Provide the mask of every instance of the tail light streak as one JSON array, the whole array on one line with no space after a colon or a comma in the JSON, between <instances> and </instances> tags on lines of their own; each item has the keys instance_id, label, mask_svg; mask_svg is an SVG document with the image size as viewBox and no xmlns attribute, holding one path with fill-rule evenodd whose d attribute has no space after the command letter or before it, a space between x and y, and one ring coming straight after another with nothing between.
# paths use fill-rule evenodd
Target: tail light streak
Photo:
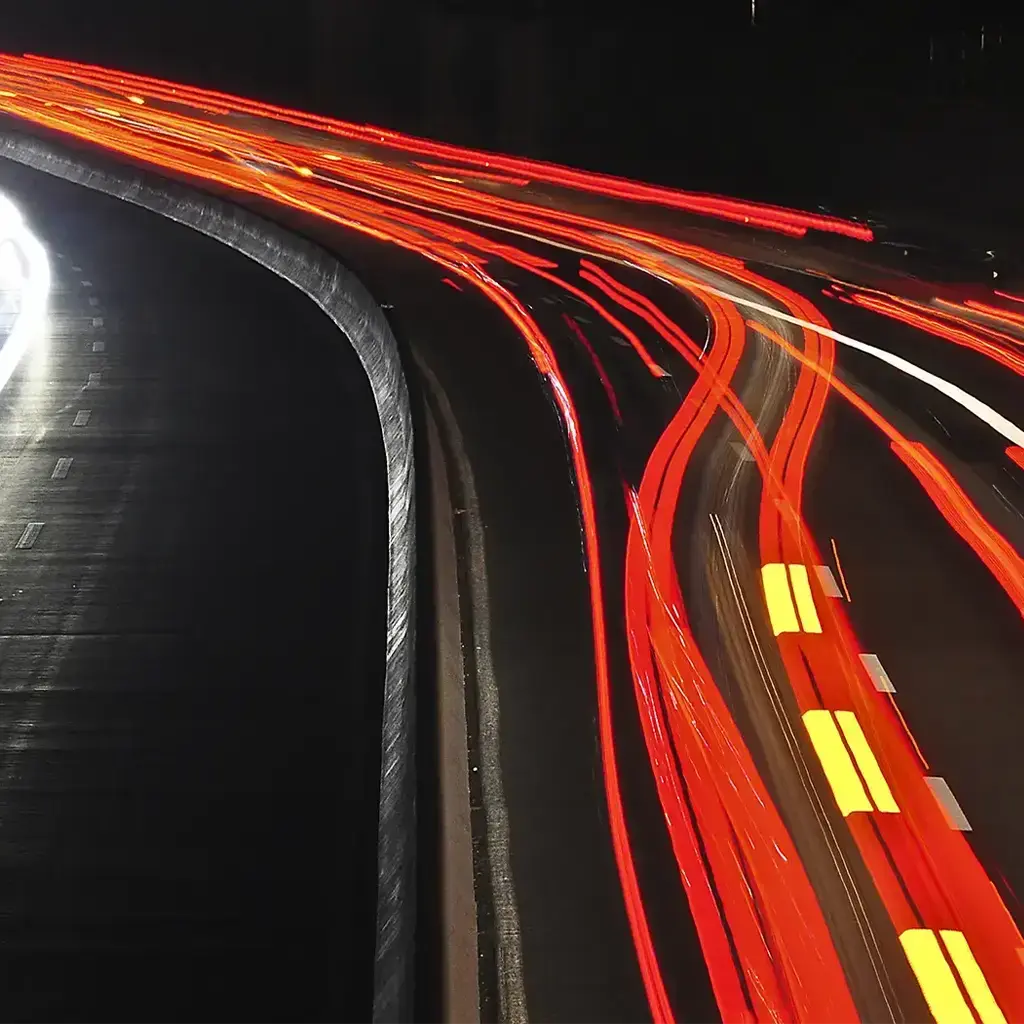
<instances>
[{"instance_id":1,"label":"tail light streak","mask_svg":"<svg viewBox=\"0 0 1024 1024\"><path fill-rule=\"evenodd\" d=\"M639 230L499 195L501 186L535 182L697 212L800 236L812 227L869 239L871 231L851 222L645 186L544 164L472 152L145 78L39 58L2 60L2 109L161 167L268 198L423 255L488 298L516 326L553 395L569 444L579 496L591 602L599 733L612 842L643 979L655 1020L674 1016L647 921L619 788L597 515L580 422L553 347L525 306L486 271L487 258L506 260L583 301L621 334L652 377L668 373L636 333L591 294L554 274L556 265L451 220L537 237L635 266L701 299L715 328L702 350L645 296L628 288L590 260L581 261L580 279L637 317L698 372L696 381L650 455L639 490L627 492L630 516L626 558L626 628L635 692L661 804L725 1019L854 1020L856 1013L824 918L793 844L691 635L670 545L675 508L694 445L720 408L745 440L763 481L758 531L762 565L780 567L798 630L776 630L777 642L804 721L826 722L852 759L868 808L854 798L847 821L900 934L939 934L944 946L913 938L910 943L948 953L982 1022L1024 1018L1019 933L963 837L945 826L891 698L873 690L842 608L814 598L821 586L806 567L823 564L800 516L806 462L828 395L836 390L878 426L943 515L983 560L1024 615L1024 567L1015 551L991 528L929 451L908 441L832 375L836 341L854 346L935 387L990 423L1017 450L1024 446L1024 431L966 392L901 358L835 333L809 301L749 271L739 261ZM730 385L749 328L779 345L800 364L791 400L769 450ZM189 117L195 107L218 116L240 114L445 163L414 162L415 170ZM985 353L1018 373L1024 366L1011 336L987 328L978 333L897 304L883 312ZM771 298L782 310L716 288L672 263L681 258ZM737 306L763 313L797 327L804 348L741 316ZM614 393L597 360L595 366L618 420L622 418ZM912 899L905 898L886 857L891 856ZM476 191L457 180L475 176L491 190ZM820 700L806 673L805 657L821 687ZM1015 315L1001 311L1009 329L1018 329ZM994 318L994 306L973 311ZM443 172L441 182L420 172Z\"/></svg>"}]
</instances>

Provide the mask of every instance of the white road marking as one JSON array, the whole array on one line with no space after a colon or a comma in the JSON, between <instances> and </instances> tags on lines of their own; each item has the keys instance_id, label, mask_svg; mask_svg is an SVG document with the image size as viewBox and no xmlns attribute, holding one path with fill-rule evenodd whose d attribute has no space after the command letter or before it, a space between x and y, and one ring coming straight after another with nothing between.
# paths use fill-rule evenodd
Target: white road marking
<instances>
[{"instance_id":1,"label":"white road marking","mask_svg":"<svg viewBox=\"0 0 1024 1024\"><path fill-rule=\"evenodd\" d=\"M82 280L81 285L82 283L82 286L87 288L92 287L92 282L88 280Z\"/></svg>"},{"instance_id":2,"label":"white road marking","mask_svg":"<svg viewBox=\"0 0 1024 1024\"><path fill-rule=\"evenodd\" d=\"M37 539L44 525L42 522L31 522L26 525L21 536L16 544L16 549L28 549L32 547Z\"/></svg>"},{"instance_id":3,"label":"white road marking","mask_svg":"<svg viewBox=\"0 0 1024 1024\"><path fill-rule=\"evenodd\" d=\"M105 342L101 340L97 340L92 342L92 351L95 353L101 353L105 351Z\"/></svg>"},{"instance_id":4,"label":"white road marking","mask_svg":"<svg viewBox=\"0 0 1024 1024\"><path fill-rule=\"evenodd\" d=\"M62 480L66 479L73 462L73 457L60 457L57 461L51 475L51 480Z\"/></svg>"},{"instance_id":5,"label":"white road marking","mask_svg":"<svg viewBox=\"0 0 1024 1024\"><path fill-rule=\"evenodd\" d=\"M102 327L104 324L104 319L101 317L94 317L92 321L93 327Z\"/></svg>"},{"instance_id":6,"label":"white road marking","mask_svg":"<svg viewBox=\"0 0 1024 1024\"><path fill-rule=\"evenodd\" d=\"M896 693L895 687L876 654L865 653L860 655L861 662L874 683L876 690L886 693Z\"/></svg>"},{"instance_id":7,"label":"white road marking","mask_svg":"<svg viewBox=\"0 0 1024 1024\"><path fill-rule=\"evenodd\" d=\"M99 299L94 296L89 299L90 305L95 307L99 305Z\"/></svg>"},{"instance_id":8,"label":"white road marking","mask_svg":"<svg viewBox=\"0 0 1024 1024\"><path fill-rule=\"evenodd\" d=\"M88 376L86 387L91 387L98 386L101 382L101 372L90 372Z\"/></svg>"},{"instance_id":9,"label":"white road marking","mask_svg":"<svg viewBox=\"0 0 1024 1024\"><path fill-rule=\"evenodd\" d=\"M73 424L76 427L83 427L88 425L91 415L91 410L79 410L76 415Z\"/></svg>"},{"instance_id":10,"label":"white road marking","mask_svg":"<svg viewBox=\"0 0 1024 1024\"><path fill-rule=\"evenodd\" d=\"M73 272L80 273L82 269L81 267L73 264L71 268Z\"/></svg>"},{"instance_id":11,"label":"white road marking","mask_svg":"<svg viewBox=\"0 0 1024 1024\"><path fill-rule=\"evenodd\" d=\"M945 779L941 777L926 776L926 780L943 810L951 827L960 831L972 831L972 828L963 811Z\"/></svg>"},{"instance_id":12,"label":"white road marking","mask_svg":"<svg viewBox=\"0 0 1024 1024\"><path fill-rule=\"evenodd\" d=\"M843 596L842 592L837 583L829 566L825 565L817 565L815 567L818 578L824 592L829 598L839 598Z\"/></svg>"}]
</instances>

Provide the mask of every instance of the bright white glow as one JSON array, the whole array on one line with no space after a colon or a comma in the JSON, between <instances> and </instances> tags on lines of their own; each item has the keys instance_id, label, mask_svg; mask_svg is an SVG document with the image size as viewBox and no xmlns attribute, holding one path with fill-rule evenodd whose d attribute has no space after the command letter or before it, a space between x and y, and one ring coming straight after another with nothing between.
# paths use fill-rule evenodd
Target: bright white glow
<instances>
[{"instance_id":1,"label":"bright white glow","mask_svg":"<svg viewBox=\"0 0 1024 1024\"><path fill-rule=\"evenodd\" d=\"M1024 430L979 399L952 383L893 353L807 321L760 302L744 298L699 281L690 281L686 283L695 289L702 290L740 306L746 307L829 337L842 344L872 356L930 386L962 406L1014 445L1024 446ZM669 284L675 283L670 279L662 278Z\"/></svg>"},{"instance_id":2,"label":"bright white glow","mask_svg":"<svg viewBox=\"0 0 1024 1024\"><path fill-rule=\"evenodd\" d=\"M12 265L7 266L8 275L4 283L7 288L18 292L19 304L18 311L10 331L0 344L0 391L4 388L33 340L40 336L46 324L47 305L51 281L49 261L44 247L28 229L19 210L7 197L0 194L0 251L7 250L8 258L17 261L18 253L22 258L15 275Z\"/></svg>"}]
</instances>

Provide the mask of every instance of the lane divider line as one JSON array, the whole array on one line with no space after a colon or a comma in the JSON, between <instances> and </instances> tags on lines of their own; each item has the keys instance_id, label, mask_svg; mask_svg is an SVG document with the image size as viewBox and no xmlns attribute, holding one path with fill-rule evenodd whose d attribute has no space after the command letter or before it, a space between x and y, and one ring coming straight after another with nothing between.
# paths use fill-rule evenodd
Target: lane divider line
<instances>
[{"instance_id":1,"label":"lane divider line","mask_svg":"<svg viewBox=\"0 0 1024 1024\"><path fill-rule=\"evenodd\" d=\"M94 317L92 321L93 328L102 327L104 324L104 317Z\"/></svg>"},{"instance_id":2,"label":"lane divider line","mask_svg":"<svg viewBox=\"0 0 1024 1024\"><path fill-rule=\"evenodd\" d=\"M789 584L786 567L783 563L767 563L762 568L762 582L771 625L775 635L801 631Z\"/></svg>"},{"instance_id":3,"label":"lane divider line","mask_svg":"<svg viewBox=\"0 0 1024 1024\"><path fill-rule=\"evenodd\" d=\"M986 978L962 932L955 930L940 930L942 946L933 930L917 928L901 932L900 941L937 1024L962 1024L980 1019L983 1024L1006 1024L1006 1019L991 991ZM965 991L973 1004L976 1015L971 1010L964 996Z\"/></svg>"},{"instance_id":4,"label":"lane divider line","mask_svg":"<svg viewBox=\"0 0 1024 1024\"><path fill-rule=\"evenodd\" d=\"M762 568L762 581L771 625L775 635L794 632L821 633L822 629L810 586L807 566L800 564L767 563Z\"/></svg>"},{"instance_id":5,"label":"lane divider line","mask_svg":"<svg viewBox=\"0 0 1024 1024\"><path fill-rule=\"evenodd\" d=\"M73 457L60 457L57 461L51 474L51 480L63 480L67 478L69 472L73 462Z\"/></svg>"},{"instance_id":6,"label":"lane divider line","mask_svg":"<svg viewBox=\"0 0 1024 1024\"><path fill-rule=\"evenodd\" d=\"M101 372L89 372L86 387L94 387L100 385L101 381Z\"/></svg>"},{"instance_id":7,"label":"lane divider line","mask_svg":"<svg viewBox=\"0 0 1024 1024\"><path fill-rule=\"evenodd\" d=\"M44 522L29 522L25 527L19 539L15 545L16 549L27 549L32 548L38 537L44 525Z\"/></svg>"},{"instance_id":8,"label":"lane divider line","mask_svg":"<svg viewBox=\"0 0 1024 1024\"><path fill-rule=\"evenodd\" d=\"M822 633L822 628L817 613L809 581L807 567L802 564L789 564L788 570L797 609L804 632L809 633Z\"/></svg>"},{"instance_id":9,"label":"lane divider line","mask_svg":"<svg viewBox=\"0 0 1024 1024\"><path fill-rule=\"evenodd\" d=\"M830 711L822 709L813 709L803 713L803 721L813 747L819 758L840 810L844 817L856 811L870 812L874 809Z\"/></svg>"},{"instance_id":10,"label":"lane divider line","mask_svg":"<svg viewBox=\"0 0 1024 1024\"><path fill-rule=\"evenodd\" d=\"M985 976L977 962L966 938L962 932L954 930L941 930L940 935L951 959L983 1024L1006 1024L1006 1019L992 993Z\"/></svg>"},{"instance_id":11,"label":"lane divider line","mask_svg":"<svg viewBox=\"0 0 1024 1024\"><path fill-rule=\"evenodd\" d=\"M77 412L73 423L73 427L84 427L88 425L91 415L91 410L84 409Z\"/></svg>"},{"instance_id":12,"label":"lane divider line","mask_svg":"<svg viewBox=\"0 0 1024 1024\"><path fill-rule=\"evenodd\" d=\"M843 593L835 579L830 567L826 565L817 565L815 568L819 582L825 595L830 598L839 598L843 597Z\"/></svg>"},{"instance_id":13,"label":"lane divider line","mask_svg":"<svg viewBox=\"0 0 1024 1024\"><path fill-rule=\"evenodd\" d=\"M851 711L835 711L835 717L862 777L866 783L877 810L884 813L899 813L899 808L856 715Z\"/></svg>"},{"instance_id":14,"label":"lane divider line","mask_svg":"<svg viewBox=\"0 0 1024 1024\"><path fill-rule=\"evenodd\" d=\"M105 350L105 342L102 340L96 340L92 342L92 353L103 353Z\"/></svg>"},{"instance_id":15,"label":"lane divider line","mask_svg":"<svg viewBox=\"0 0 1024 1024\"><path fill-rule=\"evenodd\" d=\"M941 807L952 829L960 831L972 831L972 827L947 782L943 777L935 776L926 776L925 779Z\"/></svg>"}]
</instances>

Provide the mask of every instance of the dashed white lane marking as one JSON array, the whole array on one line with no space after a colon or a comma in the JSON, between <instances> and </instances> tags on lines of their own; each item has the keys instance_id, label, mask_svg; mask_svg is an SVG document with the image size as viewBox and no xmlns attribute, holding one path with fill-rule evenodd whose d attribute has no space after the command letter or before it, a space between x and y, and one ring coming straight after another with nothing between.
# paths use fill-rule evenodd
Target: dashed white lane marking
<instances>
[{"instance_id":1,"label":"dashed white lane marking","mask_svg":"<svg viewBox=\"0 0 1024 1024\"><path fill-rule=\"evenodd\" d=\"M89 299L90 305L95 307L99 305L99 299L94 296Z\"/></svg>"},{"instance_id":2,"label":"dashed white lane marking","mask_svg":"<svg viewBox=\"0 0 1024 1024\"><path fill-rule=\"evenodd\" d=\"M88 425L91 415L91 410L79 410L76 415L73 424L76 427L83 427Z\"/></svg>"},{"instance_id":3,"label":"dashed white lane marking","mask_svg":"<svg viewBox=\"0 0 1024 1024\"><path fill-rule=\"evenodd\" d=\"M19 539L16 544L16 549L28 549L32 547L37 539L44 525L42 522L29 522L24 529Z\"/></svg>"},{"instance_id":4,"label":"dashed white lane marking","mask_svg":"<svg viewBox=\"0 0 1024 1024\"><path fill-rule=\"evenodd\" d=\"M104 324L104 319L101 317L94 317L92 321L93 327L102 327Z\"/></svg>"},{"instance_id":5,"label":"dashed white lane marking","mask_svg":"<svg viewBox=\"0 0 1024 1024\"><path fill-rule=\"evenodd\" d=\"M92 287L92 282L88 280L82 280L82 282L81 283L83 287L88 287L86 288Z\"/></svg>"},{"instance_id":6,"label":"dashed white lane marking","mask_svg":"<svg viewBox=\"0 0 1024 1024\"><path fill-rule=\"evenodd\" d=\"M959 804L945 779L941 777L926 776L926 780L943 810L951 827L960 831L972 831L972 828Z\"/></svg>"},{"instance_id":7,"label":"dashed white lane marking","mask_svg":"<svg viewBox=\"0 0 1024 1024\"><path fill-rule=\"evenodd\" d=\"M860 658L865 669L868 673L878 691L886 693L896 693L895 687L876 654L862 653Z\"/></svg>"},{"instance_id":8,"label":"dashed white lane marking","mask_svg":"<svg viewBox=\"0 0 1024 1024\"><path fill-rule=\"evenodd\" d=\"M815 567L818 578L824 593L831 598L839 598L843 596L842 592L837 583L829 566L825 565L817 565Z\"/></svg>"},{"instance_id":9,"label":"dashed white lane marking","mask_svg":"<svg viewBox=\"0 0 1024 1024\"><path fill-rule=\"evenodd\" d=\"M71 268L73 272L80 273L82 269L81 267L76 265L72 264L72 268Z\"/></svg>"},{"instance_id":10,"label":"dashed white lane marking","mask_svg":"<svg viewBox=\"0 0 1024 1024\"><path fill-rule=\"evenodd\" d=\"M57 461L51 475L51 480L63 480L67 478L69 472L73 462L73 457L60 457Z\"/></svg>"},{"instance_id":11,"label":"dashed white lane marking","mask_svg":"<svg viewBox=\"0 0 1024 1024\"><path fill-rule=\"evenodd\" d=\"M88 379L86 387L94 387L100 385L101 381L101 372L90 372L88 375Z\"/></svg>"},{"instance_id":12,"label":"dashed white lane marking","mask_svg":"<svg viewBox=\"0 0 1024 1024\"><path fill-rule=\"evenodd\" d=\"M92 342L92 351L95 353L103 353L105 350L105 342L101 340L97 340Z\"/></svg>"}]
</instances>

